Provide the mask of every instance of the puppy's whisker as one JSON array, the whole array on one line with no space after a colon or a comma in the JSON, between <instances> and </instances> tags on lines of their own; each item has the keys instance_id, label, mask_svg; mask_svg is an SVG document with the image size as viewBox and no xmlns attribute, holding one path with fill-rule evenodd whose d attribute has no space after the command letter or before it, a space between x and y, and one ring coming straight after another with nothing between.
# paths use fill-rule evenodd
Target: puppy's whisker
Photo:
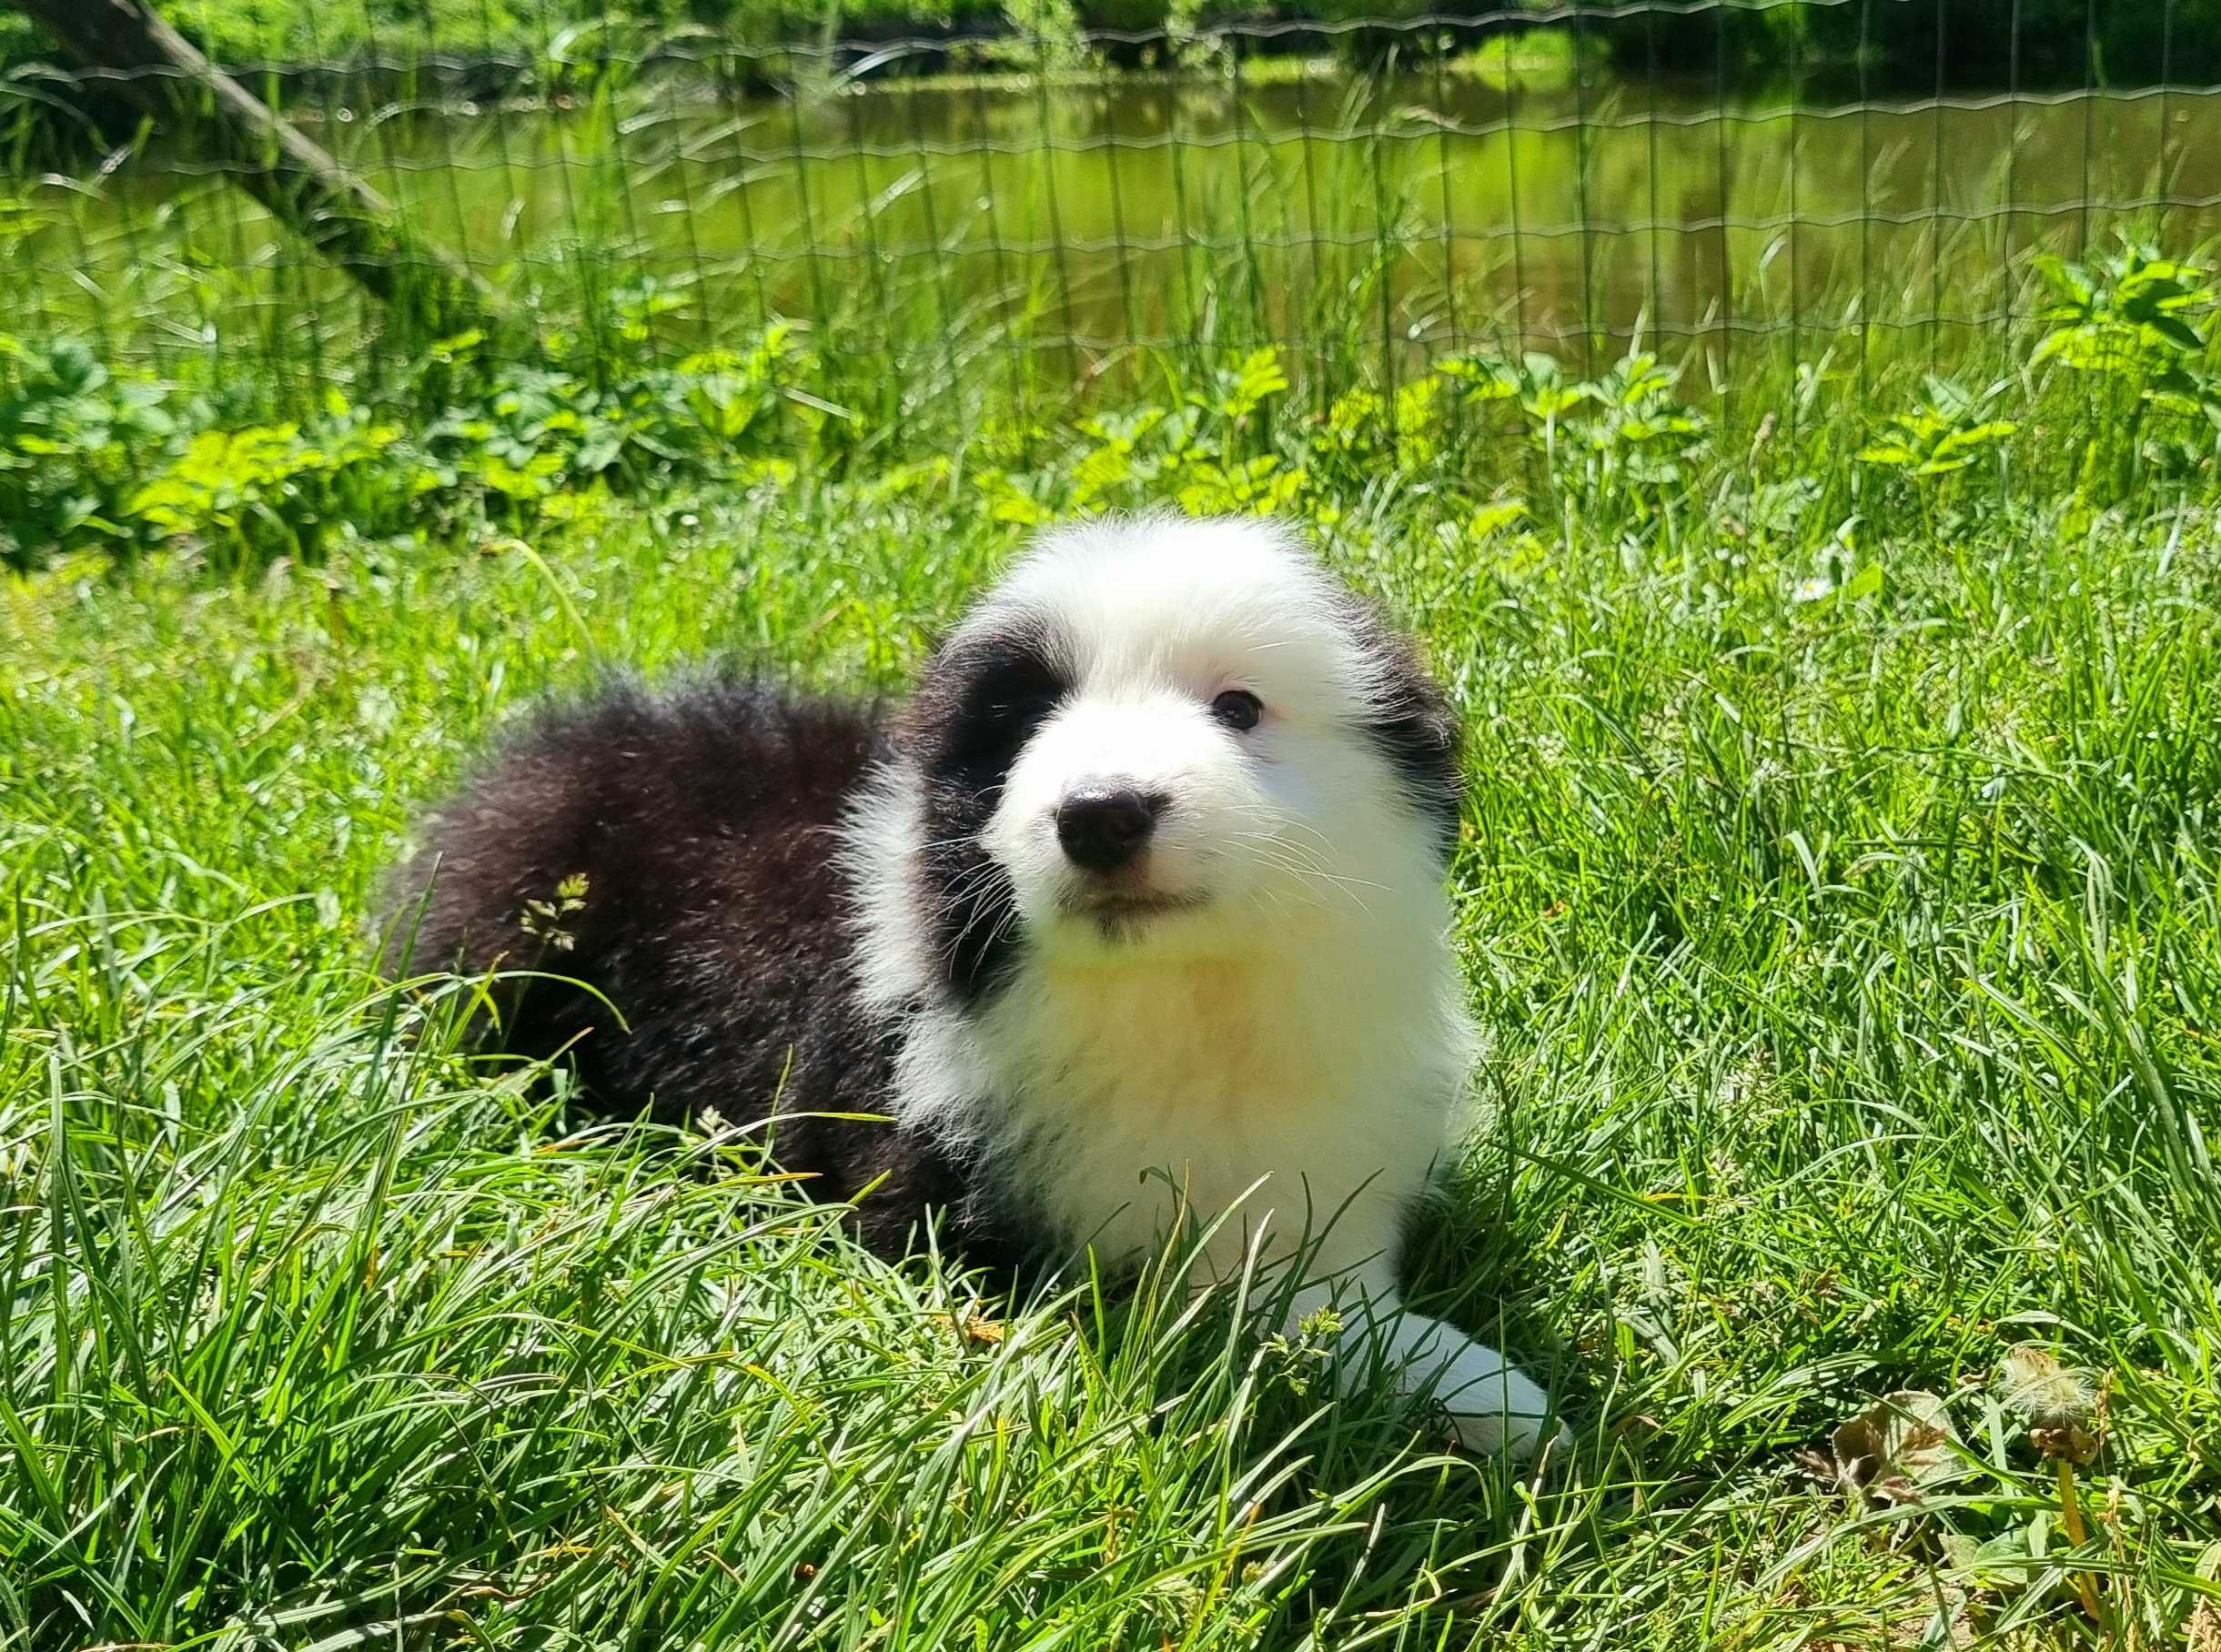
<instances>
[{"instance_id":1,"label":"puppy's whisker","mask_svg":"<svg viewBox=\"0 0 2221 1652\"><path fill-rule=\"evenodd\" d=\"M1334 871L1319 862L1316 856L1269 833L1239 831L1228 834L1230 841L1257 843L1258 861L1295 876L1321 881L1352 891L1362 889L1385 893L1391 886Z\"/></svg>"}]
</instances>

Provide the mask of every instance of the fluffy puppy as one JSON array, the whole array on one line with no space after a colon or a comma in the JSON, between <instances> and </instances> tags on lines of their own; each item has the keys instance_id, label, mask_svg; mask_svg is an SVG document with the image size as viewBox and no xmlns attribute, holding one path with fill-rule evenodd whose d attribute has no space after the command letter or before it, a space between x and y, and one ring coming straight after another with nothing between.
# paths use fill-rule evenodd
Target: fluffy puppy
<instances>
[{"instance_id":1,"label":"fluffy puppy","mask_svg":"<svg viewBox=\"0 0 2221 1652\"><path fill-rule=\"evenodd\" d=\"M1350 1343L1380 1350L1409 1388L1437 1395L1472 1448L1530 1452L1556 1433L1544 1395L1489 1348L1400 1304L1395 1265L1403 1231L1458 1115L1473 1047L1442 881L1459 822L1459 727L1411 649L1279 529L1256 520L1103 519L1051 533L965 618L898 710L734 684L655 697L629 690L544 716L427 821L418 852L398 873L392 930L422 962L548 972L510 984L500 1039L523 1055L567 1054L601 1106L675 1119L713 1104L729 1115L770 1113L776 1157L823 1198L852 1201L865 1242L898 1255L933 1207L945 1238L976 1257L1048 1244L1133 1257L1181 1223L1218 1223L1202 1254L1216 1275L1300 1264L1295 1315L1335 1304Z\"/></svg>"}]
</instances>

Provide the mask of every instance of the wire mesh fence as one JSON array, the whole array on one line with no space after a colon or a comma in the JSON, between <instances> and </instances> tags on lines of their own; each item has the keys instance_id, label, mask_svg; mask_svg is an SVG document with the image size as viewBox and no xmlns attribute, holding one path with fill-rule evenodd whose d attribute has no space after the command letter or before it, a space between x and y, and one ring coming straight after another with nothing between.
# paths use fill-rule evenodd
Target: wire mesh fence
<instances>
[{"instance_id":1,"label":"wire mesh fence","mask_svg":"<svg viewBox=\"0 0 2221 1652\"><path fill-rule=\"evenodd\" d=\"M676 356L741 346L775 322L799 323L910 408L984 376L1030 399L1065 397L1143 372L1157 354L1247 352L1269 344L1310 385L1388 382L1441 354L1549 350L1581 368L1643 336L1693 364L1691 389L1957 363L2031 314L2033 260L2129 233L2183 249L2205 239L2221 206L2221 88L2185 78L2204 62L2175 0L2152 0L2137 55L2107 58L2095 0L2064 48L2050 21L2037 52L2017 0L1978 65L1953 47L1954 0L1663 0L1658 4L1105 29L1039 26L750 44L694 28L619 40L539 12L526 38L451 24L319 55L308 6L306 49L229 65L243 84L378 188L426 242L450 249L550 335ZM213 364L232 393L308 400L453 346L407 330L239 190L186 122L153 126L119 115L114 70L19 68L6 84L16 134L1 244L21 337L84 337L116 361ZM1933 35L1924 78L1903 66L1924 17Z\"/></svg>"}]
</instances>

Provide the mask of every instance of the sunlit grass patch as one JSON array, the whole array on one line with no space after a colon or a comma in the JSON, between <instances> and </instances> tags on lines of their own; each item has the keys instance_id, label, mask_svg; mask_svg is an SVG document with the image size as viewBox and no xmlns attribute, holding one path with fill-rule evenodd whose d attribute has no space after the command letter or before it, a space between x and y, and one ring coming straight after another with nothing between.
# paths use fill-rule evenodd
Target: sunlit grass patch
<instances>
[{"instance_id":1,"label":"sunlit grass patch","mask_svg":"<svg viewBox=\"0 0 2221 1652\"><path fill-rule=\"evenodd\" d=\"M1332 561L1415 624L1468 715L1472 782L1454 879L1476 1004L1490 1032L1474 1133L1414 1258L1428 1299L1519 1356L1573 1407L1577 1447L1541 1484L1446 1454L1433 1423L1377 1393L1329 1404L1304 1347L1241 1339L1221 1304L1080 1282L1030 1305L980 1302L960 1269L873 1264L767 1177L736 1096L720 1140L601 1136L520 1073L463 1059L449 1015L374 979L359 922L409 808L519 705L621 661L655 676L707 655L767 661L813 682L890 687L1026 531L976 455L903 478L870 467L685 489L506 533L224 574L184 558L61 566L11 586L0 687L0 848L9 925L0 1011L0 1622L29 1646L401 1638L476 1644L1454 1646L2170 1645L2208 1596L2220 1428L2216 1049L2216 546L2204 494L2139 491L2129 510L2014 480L1875 483L1852 544L1836 529L1856 463L1752 478L1701 450L1646 478L1587 436L1632 414L1586 401L1556 454L1526 445L1492 521L1434 459L1362 461L1301 496ZM1842 1425L1899 1394L1932 1395L1950 1430L1900 1475L1847 1463ZM1267 380L1235 368L1193 388L1200 433L1243 448ZM2092 1395L2070 1418L2030 1403L2030 1347ZM1055 507L1104 438L1088 436L1022 484Z\"/></svg>"}]
</instances>

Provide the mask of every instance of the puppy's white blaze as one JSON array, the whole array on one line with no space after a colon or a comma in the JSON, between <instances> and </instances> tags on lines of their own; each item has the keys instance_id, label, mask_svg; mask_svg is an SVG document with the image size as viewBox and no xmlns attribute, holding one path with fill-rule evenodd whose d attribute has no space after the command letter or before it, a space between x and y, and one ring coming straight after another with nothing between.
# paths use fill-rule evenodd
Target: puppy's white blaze
<instances>
[{"instance_id":1,"label":"puppy's white blaze","mask_svg":"<svg viewBox=\"0 0 2221 1652\"><path fill-rule=\"evenodd\" d=\"M1312 1275L1355 1310L1352 1333L1383 1340L1419 1387L1445 1381L1475 1443L1534 1444L1544 1408L1539 1392L1484 1347L1398 1306L1392 1269L1402 1224L1458 1119L1476 1043L1452 950L1435 826L1365 722L1394 691L1391 670L1353 620L1349 599L1283 531L1257 521L1101 520L1052 534L964 624L958 639L1045 633L1065 691L1015 755L979 841L1012 886L1023 934L1010 978L977 1004L957 1005L943 985L921 853L927 824L920 778L898 762L884 770L852 817L845 840L859 903L858 969L866 999L883 1010L909 1006L895 1105L907 1123L988 1147L999 1180L1062 1231L1116 1254L1152 1246L1183 1204L1200 1224L1235 1205L1205 1253L1214 1273L1234 1276L1253 1240L1273 1262L1316 1240ZM1073 791L1108 781L1161 795L1165 805L1148 846L1118 887L1181 900L1180 908L1108 926L1076 910L1102 882L1068 861L1056 837L1056 804ZM1237 687L1264 707L1256 729L1237 732L1211 715L1214 696Z\"/></svg>"}]
</instances>

